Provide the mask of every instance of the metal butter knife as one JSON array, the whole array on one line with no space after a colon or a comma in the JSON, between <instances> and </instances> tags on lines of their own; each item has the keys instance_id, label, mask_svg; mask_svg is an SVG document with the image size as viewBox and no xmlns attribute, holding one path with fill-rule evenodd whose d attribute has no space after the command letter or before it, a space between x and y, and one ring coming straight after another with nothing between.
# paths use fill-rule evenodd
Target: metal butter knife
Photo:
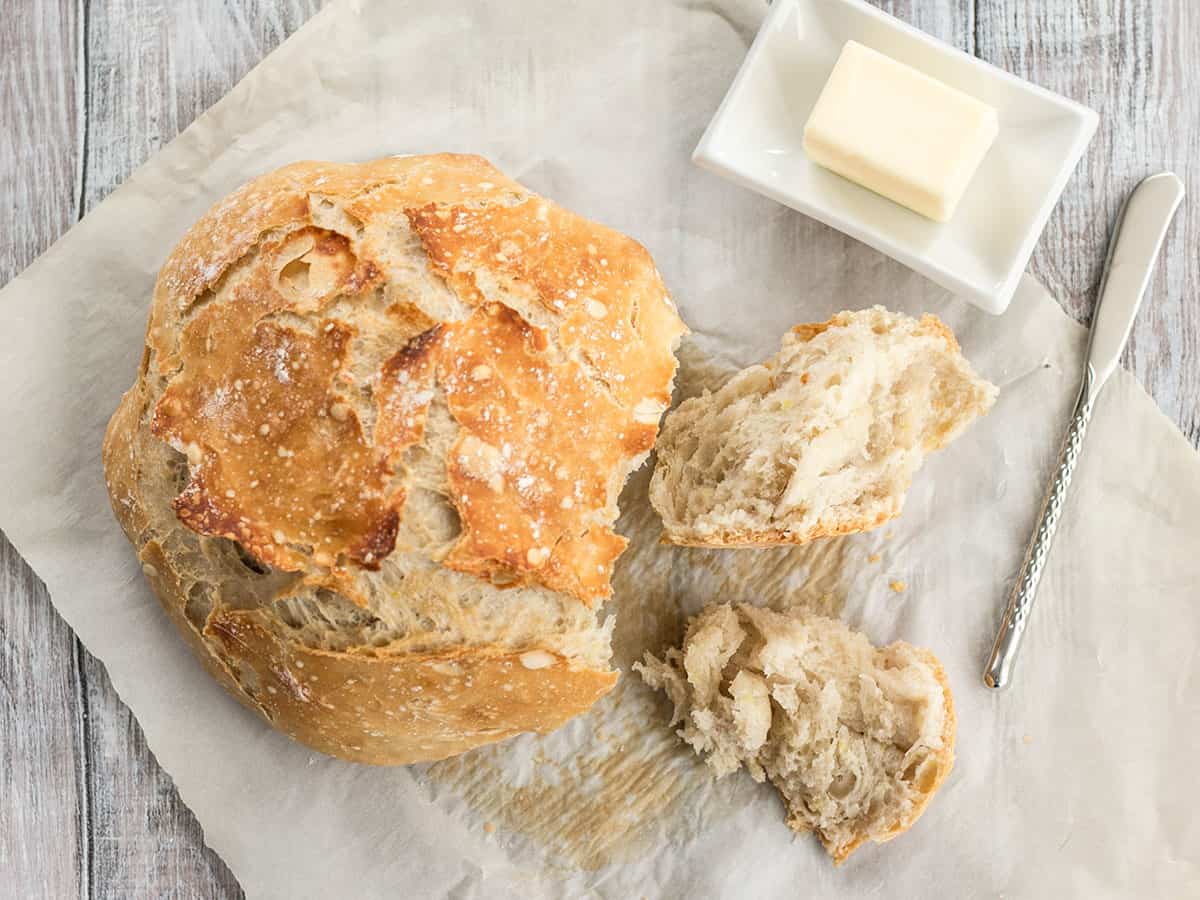
<instances>
[{"instance_id":1,"label":"metal butter knife","mask_svg":"<svg viewBox=\"0 0 1200 900\"><path fill-rule=\"evenodd\" d=\"M1093 320L1084 371L1077 400L1059 454L1057 466L1043 502L1042 512L1012 589L983 677L986 686L997 689L1006 686L1012 677L1015 662L1097 396L1117 366L1147 286L1165 233L1184 194L1183 184L1175 174L1166 172L1145 178L1128 197L1118 217L1110 243Z\"/></svg>"}]
</instances>

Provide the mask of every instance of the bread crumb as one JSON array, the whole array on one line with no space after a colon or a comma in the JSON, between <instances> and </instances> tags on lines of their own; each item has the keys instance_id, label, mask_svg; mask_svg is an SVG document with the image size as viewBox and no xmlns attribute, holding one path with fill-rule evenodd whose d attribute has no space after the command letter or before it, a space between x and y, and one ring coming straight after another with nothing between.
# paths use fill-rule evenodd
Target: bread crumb
<instances>
[{"instance_id":1,"label":"bread crumb","mask_svg":"<svg viewBox=\"0 0 1200 900\"><path fill-rule=\"evenodd\" d=\"M889 587L896 593L901 593L905 591L907 587L906 582L898 580L894 580L889 583Z\"/></svg>"},{"instance_id":2,"label":"bread crumb","mask_svg":"<svg viewBox=\"0 0 1200 900\"><path fill-rule=\"evenodd\" d=\"M142 568L143 574L148 578L153 578L158 576L158 570L152 565L148 563L143 563Z\"/></svg>"},{"instance_id":3,"label":"bread crumb","mask_svg":"<svg viewBox=\"0 0 1200 900\"><path fill-rule=\"evenodd\" d=\"M496 831L496 827L495 823L489 821L484 823L483 829L488 835L492 834Z\"/></svg>"},{"instance_id":4,"label":"bread crumb","mask_svg":"<svg viewBox=\"0 0 1200 900\"><path fill-rule=\"evenodd\" d=\"M868 556L868 562L873 564L877 563L881 560L881 556L878 554L872 554Z\"/></svg>"},{"instance_id":5,"label":"bread crumb","mask_svg":"<svg viewBox=\"0 0 1200 900\"><path fill-rule=\"evenodd\" d=\"M1032 744L1033 740L1033 736L1027 733L1023 737L1023 742L1026 746Z\"/></svg>"}]
</instances>

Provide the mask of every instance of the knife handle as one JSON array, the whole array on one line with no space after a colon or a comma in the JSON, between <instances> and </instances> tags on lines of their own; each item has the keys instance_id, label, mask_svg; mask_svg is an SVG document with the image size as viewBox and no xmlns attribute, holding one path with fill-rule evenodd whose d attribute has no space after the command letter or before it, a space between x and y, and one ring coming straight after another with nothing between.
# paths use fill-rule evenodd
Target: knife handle
<instances>
[{"instance_id":1,"label":"knife handle","mask_svg":"<svg viewBox=\"0 0 1200 900\"><path fill-rule=\"evenodd\" d=\"M1044 500L1037 526L1028 546L1009 598L983 677L984 685L994 689L1004 688L1008 683L1064 505L1068 488L1078 461L1098 390L1093 391L1095 373L1090 363L1085 370L1076 404L1059 452L1057 466Z\"/></svg>"}]
</instances>

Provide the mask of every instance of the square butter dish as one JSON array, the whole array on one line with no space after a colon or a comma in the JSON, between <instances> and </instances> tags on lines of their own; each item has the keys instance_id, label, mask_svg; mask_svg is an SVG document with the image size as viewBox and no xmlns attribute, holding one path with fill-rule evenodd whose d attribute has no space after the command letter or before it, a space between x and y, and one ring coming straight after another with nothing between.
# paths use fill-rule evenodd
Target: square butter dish
<instances>
[{"instance_id":1,"label":"square butter dish","mask_svg":"<svg viewBox=\"0 0 1200 900\"><path fill-rule=\"evenodd\" d=\"M692 156L697 164L823 222L883 252L990 313L1004 312L1051 212L1098 125L1095 111L1024 81L949 46L859 0L776 0L729 90ZM997 108L1000 130L950 221L940 225L812 163L802 148L804 126L847 39L857 41Z\"/></svg>"}]
</instances>

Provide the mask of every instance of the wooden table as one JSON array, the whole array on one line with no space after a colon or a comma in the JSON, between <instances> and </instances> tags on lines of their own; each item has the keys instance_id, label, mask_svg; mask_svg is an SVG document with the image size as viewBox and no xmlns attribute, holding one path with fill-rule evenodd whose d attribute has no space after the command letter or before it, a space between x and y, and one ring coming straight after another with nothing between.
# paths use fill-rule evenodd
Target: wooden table
<instances>
[{"instance_id":1,"label":"wooden table","mask_svg":"<svg viewBox=\"0 0 1200 900\"><path fill-rule=\"evenodd\" d=\"M1123 197L1142 175L1168 167L1181 175L1193 191L1169 236L1152 288L1152 301L1139 317L1125 362L1194 445L1200 443L1200 303L1200 105L1191 82L1200 70L1200 2L1180 0L875 0L879 6L968 52L1101 111L1100 129L1034 254L1031 268L1073 316L1086 321L1093 303L1108 229ZM0 284L8 281L324 4L321 0L6 0L0 52ZM0 742L0 880L14 896L79 897L236 897L242 893L231 873L203 843L200 828L148 751L137 723L112 691L106 674L55 613L40 581L0 535Z\"/></svg>"}]
</instances>

